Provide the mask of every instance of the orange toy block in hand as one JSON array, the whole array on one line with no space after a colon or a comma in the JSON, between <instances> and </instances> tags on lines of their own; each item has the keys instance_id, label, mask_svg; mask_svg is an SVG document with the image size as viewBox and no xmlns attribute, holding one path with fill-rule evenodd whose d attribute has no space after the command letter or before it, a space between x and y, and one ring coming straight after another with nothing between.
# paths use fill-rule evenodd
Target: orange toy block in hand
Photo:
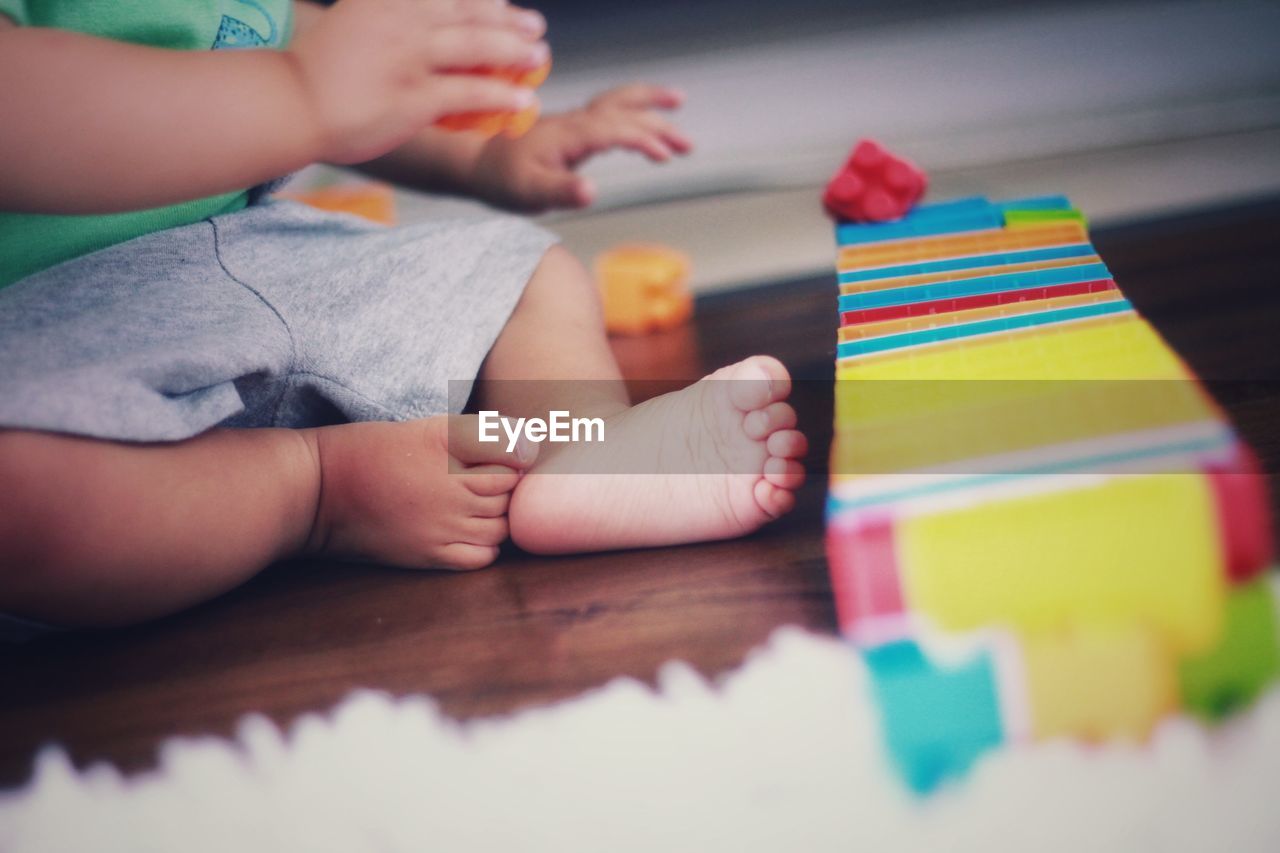
<instances>
[{"instance_id":1,"label":"orange toy block in hand","mask_svg":"<svg viewBox=\"0 0 1280 853\"><path fill-rule=\"evenodd\" d=\"M540 108L535 104L518 112L470 112L444 116L435 123L437 127L452 131L470 131L489 137L502 133L511 138L520 137L531 128L538 118ZM475 73L508 80L518 86L535 90L547 79L552 64L548 62L533 70L491 69L477 69Z\"/></svg>"},{"instance_id":2,"label":"orange toy block in hand","mask_svg":"<svg viewBox=\"0 0 1280 853\"><path fill-rule=\"evenodd\" d=\"M620 245L597 256L594 263L595 271L603 302L607 330L612 333L635 335L673 328L686 322L693 313L692 297L688 287L690 263L686 255L668 247L651 244Z\"/></svg>"}]
</instances>

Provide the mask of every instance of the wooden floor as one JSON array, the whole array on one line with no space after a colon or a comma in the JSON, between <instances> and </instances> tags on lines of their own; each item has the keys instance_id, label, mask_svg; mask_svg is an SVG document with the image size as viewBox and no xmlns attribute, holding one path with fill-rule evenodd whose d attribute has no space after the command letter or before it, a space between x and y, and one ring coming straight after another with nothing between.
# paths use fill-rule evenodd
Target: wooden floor
<instances>
[{"instance_id":1,"label":"wooden floor","mask_svg":"<svg viewBox=\"0 0 1280 853\"><path fill-rule=\"evenodd\" d=\"M623 673L650 680L661 663L679 656L710 675L734 666L778 625L799 624L824 633L835 629L821 540L824 450L829 438L836 293L831 276L703 299L695 327L658 337L619 343L618 353L639 394L648 380L698 376L708 368L761 351L782 357L797 377L797 407L815 448L814 475L794 515L748 540L682 548L567 558L536 558L509 552L491 569L469 574L419 573L323 563L282 565L220 600L155 624L116 632L61 636L0 652L0 786L25 780L35 748L48 741L64 742L80 765L106 759L133 770L150 765L158 742L169 735L229 734L240 714L258 710L285 724L301 712L330 707L355 687L433 694L457 717L496 714L582 692ZM1280 204L1280 199L1096 233L1096 243L1127 294L1204 377L1273 473L1280 470Z\"/></svg>"}]
</instances>

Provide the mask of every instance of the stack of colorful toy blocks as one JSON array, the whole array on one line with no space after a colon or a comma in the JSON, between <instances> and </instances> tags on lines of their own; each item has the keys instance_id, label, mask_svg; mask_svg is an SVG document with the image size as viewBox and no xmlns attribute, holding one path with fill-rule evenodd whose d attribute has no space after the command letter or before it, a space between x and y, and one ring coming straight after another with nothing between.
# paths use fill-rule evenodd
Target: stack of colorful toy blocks
<instances>
[{"instance_id":1,"label":"stack of colorful toy blocks","mask_svg":"<svg viewBox=\"0 0 1280 853\"><path fill-rule=\"evenodd\" d=\"M1067 736L1090 740L1145 738L1161 718L1181 710L1213 720L1245 704L1280 672L1274 598L1265 574L1273 553L1266 489L1249 453L1195 377L1126 299L1089 240L1084 217L1060 196L997 203L975 198L917 208L900 222L837 225L840 320L827 543L841 629L868 663L892 760L912 787L921 792L964 772L980 754L1003 743Z\"/></svg>"}]
</instances>

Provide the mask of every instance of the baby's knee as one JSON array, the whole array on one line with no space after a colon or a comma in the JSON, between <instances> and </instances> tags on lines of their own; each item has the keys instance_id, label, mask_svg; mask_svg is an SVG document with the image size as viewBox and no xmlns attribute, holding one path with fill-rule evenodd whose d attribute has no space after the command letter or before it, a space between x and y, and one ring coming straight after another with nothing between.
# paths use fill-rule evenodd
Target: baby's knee
<instances>
[{"instance_id":1,"label":"baby's knee","mask_svg":"<svg viewBox=\"0 0 1280 853\"><path fill-rule=\"evenodd\" d=\"M552 246L545 252L530 278L513 314L513 320L544 324L553 323L604 327L603 305L594 281L584 265L568 250L558 244Z\"/></svg>"},{"instance_id":2,"label":"baby's knee","mask_svg":"<svg viewBox=\"0 0 1280 853\"><path fill-rule=\"evenodd\" d=\"M529 281L527 290L545 291L549 297L563 299L572 297L576 302L584 298L599 303L599 295L593 277L577 256L560 244L555 244L547 249Z\"/></svg>"}]
</instances>

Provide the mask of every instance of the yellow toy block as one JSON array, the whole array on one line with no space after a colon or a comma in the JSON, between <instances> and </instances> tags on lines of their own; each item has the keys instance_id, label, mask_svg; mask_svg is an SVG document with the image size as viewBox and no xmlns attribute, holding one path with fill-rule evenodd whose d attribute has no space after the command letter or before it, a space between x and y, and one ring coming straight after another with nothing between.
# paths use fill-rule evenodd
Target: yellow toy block
<instances>
[{"instance_id":1,"label":"yellow toy block","mask_svg":"<svg viewBox=\"0 0 1280 853\"><path fill-rule=\"evenodd\" d=\"M1222 629L1225 583L1212 491L1206 478L1199 474L1159 474L1113 477L1098 483L1085 476L1080 488L994 500L959 509L899 518L896 536L906 601L944 631L966 631L995 624L1022 633L1061 631L1070 627L1113 628L1137 624L1153 629L1178 658L1206 650L1216 642Z\"/></svg>"},{"instance_id":2,"label":"yellow toy block","mask_svg":"<svg viewBox=\"0 0 1280 853\"><path fill-rule=\"evenodd\" d=\"M1142 385L1137 389L1147 393L1126 395L1123 388L1113 387L1110 394L1090 393L1086 387L1067 386L1074 393L1009 400L978 410L939 413L932 426L927 418L911 421L878 421L840 430L837 453L832 457L832 472L842 475L945 472L974 474L1013 473L1070 465L1073 459L1101 459L1105 461L1082 463L1084 471L1115 471L1124 460L1106 461L1119 454L1133 457L1145 440L1154 447L1160 430L1171 426L1195 429L1197 440L1215 424L1209 417L1193 418L1194 412L1177 410L1179 386ZM1093 415L1080 410L1081 403L1112 399L1116 406ZM937 429L938 420L946 421L945 430Z\"/></svg>"},{"instance_id":3,"label":"yellow toy block","mask_svg":"<svg viewBox=\"0 0 1280 853\"><path fill-rule=\"evenodd\" d=\"M1023 636L1021 645L1027 700L1030 707L1031 736L1038 740L1063 735L1098 741L1120 736L1143 741L1161 718L1178 710L1178 694L1174 663L1160 638L1139 624L1107 630L1084 629L1046 635Z\"/></svg>"},{"instance_id":4,"label":"yellow toy block","mask_svg":"<svg viewBox=\"0 0 1280 853\"><path fill-rule=\"evenodd\" d=\"M1180 360L1145 321L1131 314L1070 324L1047 331L1038 329L864 358L839 365L836 387L836 431L843 437L834 450L832 471L838 476L920 470L953 460L985 458L1032 448L1222 419L1219 409Z\"/></svg>"},{"instance_id":5,"label":"yellow toy block","mask_svg":"<svg viewBox=\"0 0 1280 853\"><path fill-rule=\"evenodd\" d=\"M984 460L1039 448L1041 464L1062 462L1062 445L1080 445L1076 456L1110 456L1120 448L1133 448L1135 434L1216 422L1216 409L1195 383L1180 381L1012 382L893 382L837 383L837 433L840 438L832 457L833 473L894 473L933 470L954 460ZM991 473L994 469L985 462L966 468L965 473ZM1036 466L1036 459L1027 459L1017 471Z\"/></svg>"}]
</instances>

